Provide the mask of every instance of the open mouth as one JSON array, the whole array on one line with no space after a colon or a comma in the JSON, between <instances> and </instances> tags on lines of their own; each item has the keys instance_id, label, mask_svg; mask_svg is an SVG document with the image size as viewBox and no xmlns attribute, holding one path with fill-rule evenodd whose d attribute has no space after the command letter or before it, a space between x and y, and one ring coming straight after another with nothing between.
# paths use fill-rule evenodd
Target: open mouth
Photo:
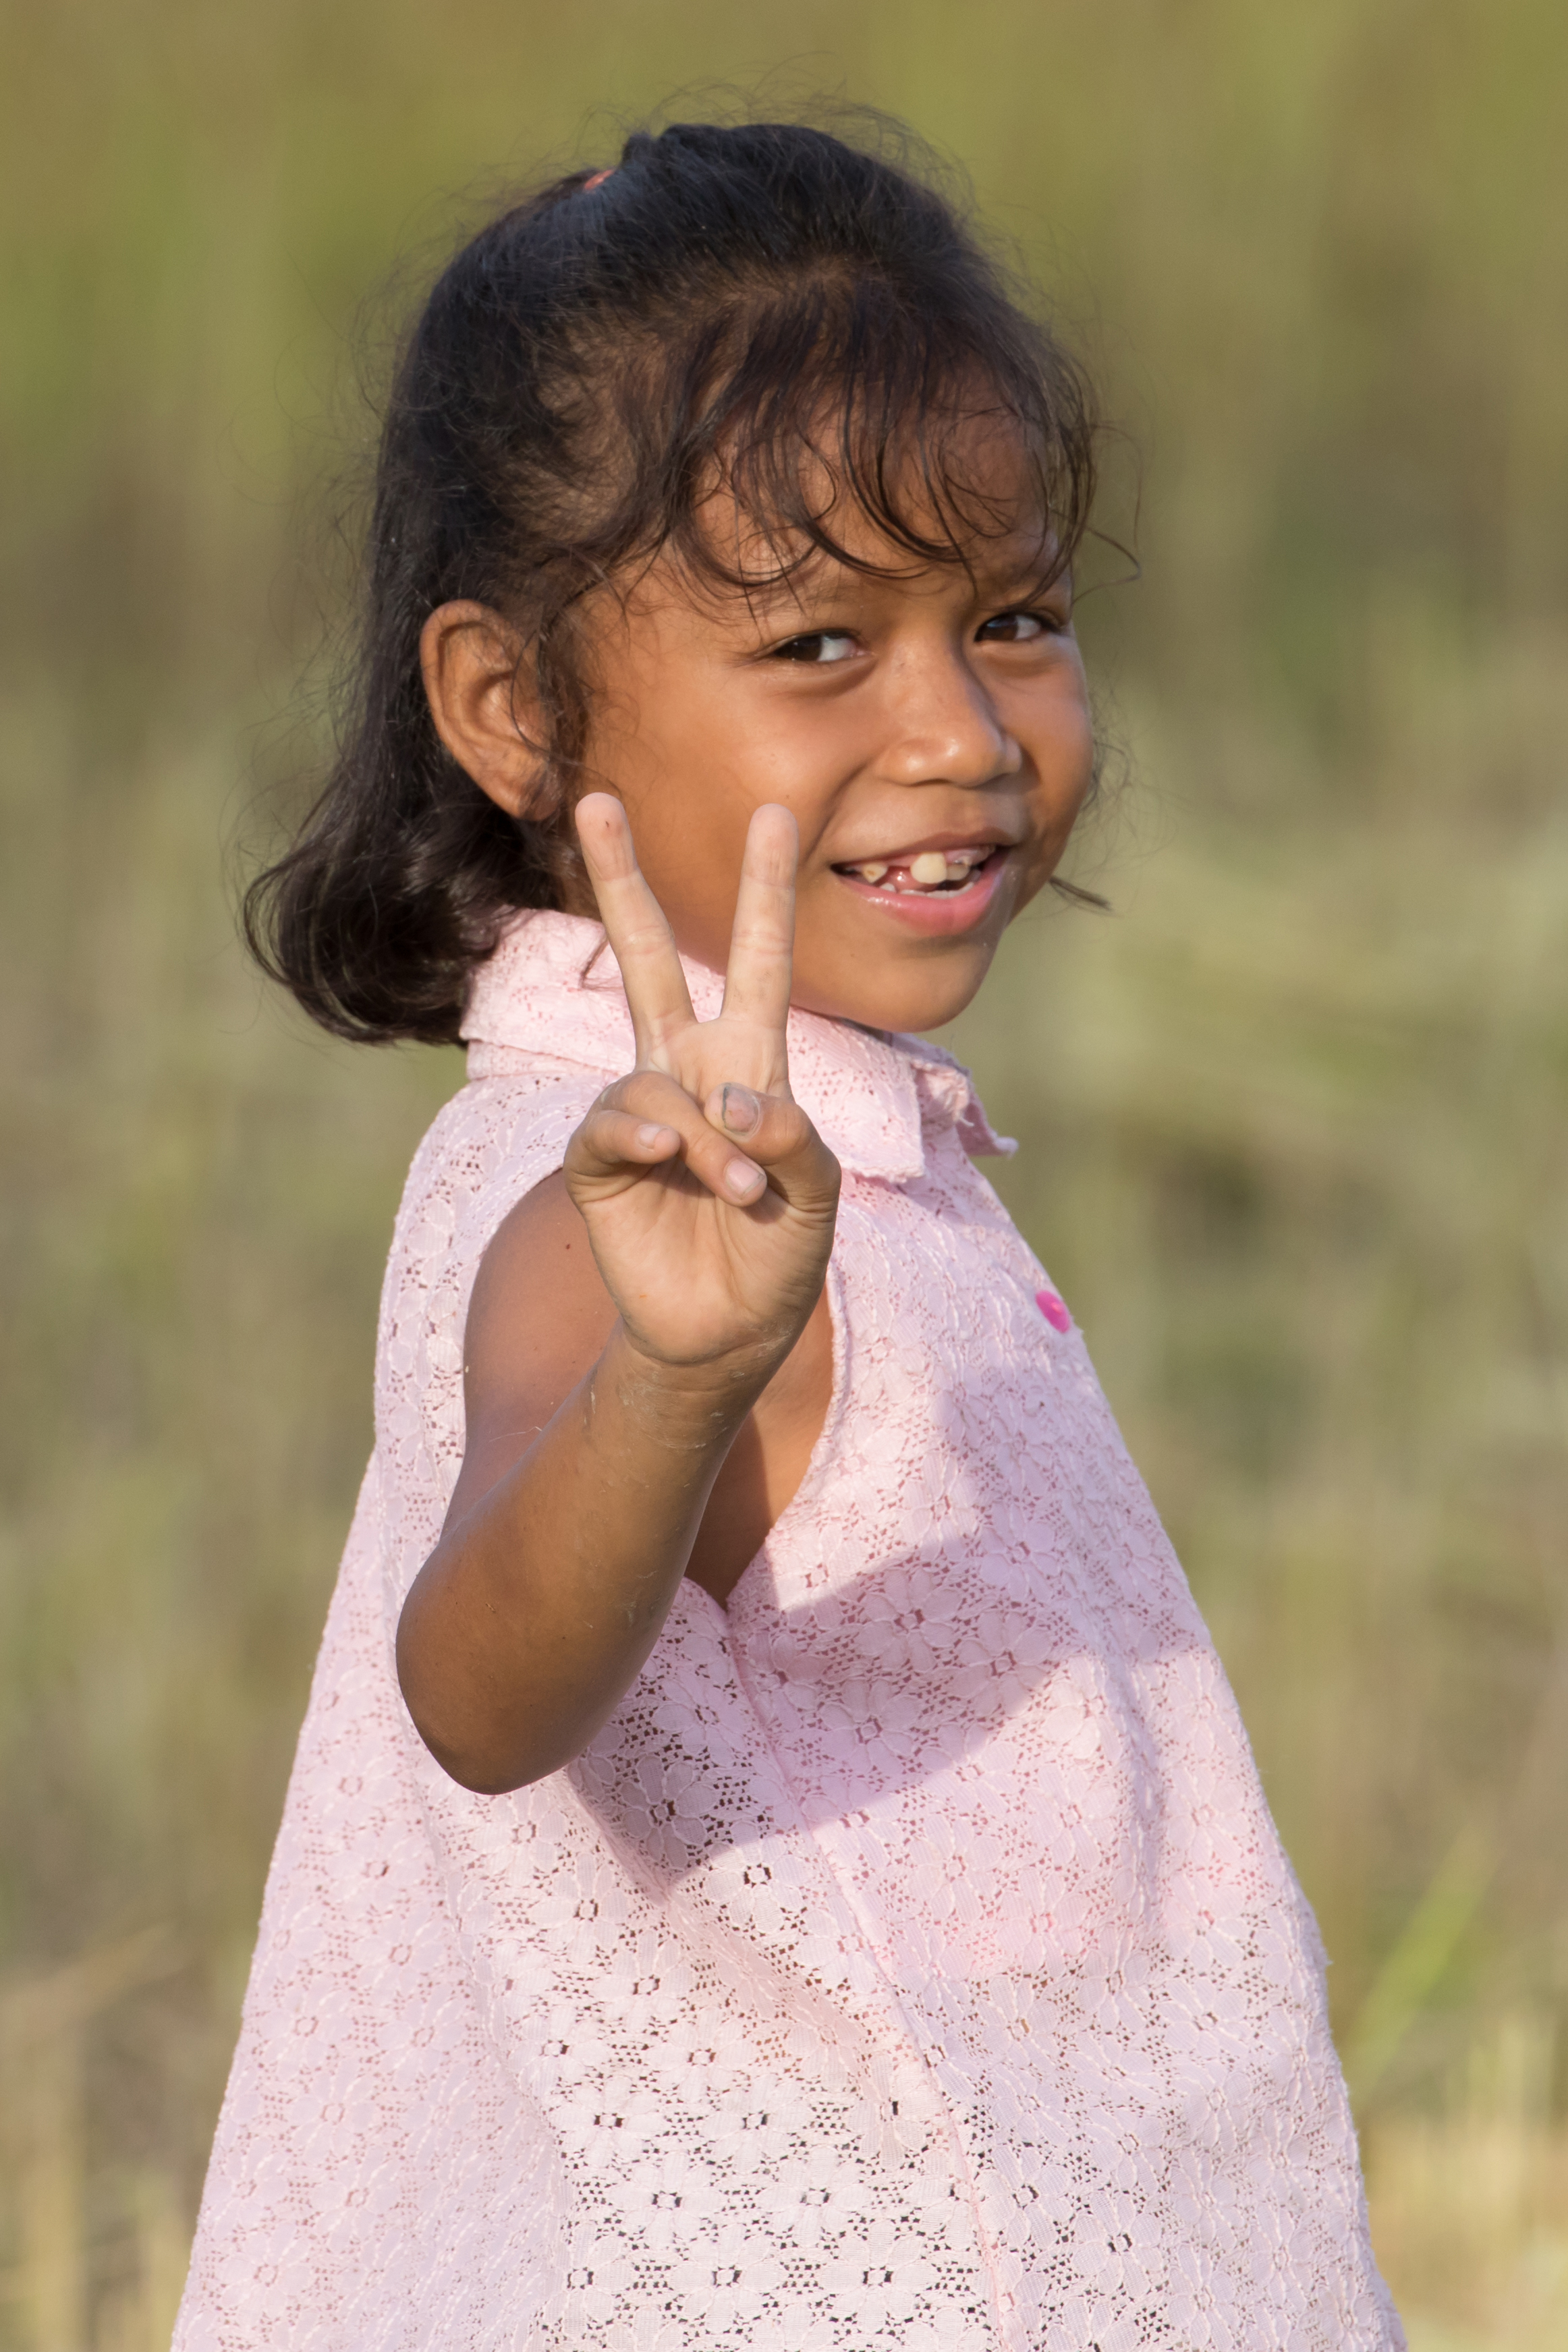
<instances>
[{"instance_id":1,"label":"open mouth","mask_svg":"<svg viewBox=\"0 0 1568 2352\"><path fill-rule=\"evenodd\" d=\"M1005 854L994 845L922 852L905 859L859 861L836 866L835 872L879 892L900 896L955 897L976 887L980 879Z\"/></svg>"}]
</instances>

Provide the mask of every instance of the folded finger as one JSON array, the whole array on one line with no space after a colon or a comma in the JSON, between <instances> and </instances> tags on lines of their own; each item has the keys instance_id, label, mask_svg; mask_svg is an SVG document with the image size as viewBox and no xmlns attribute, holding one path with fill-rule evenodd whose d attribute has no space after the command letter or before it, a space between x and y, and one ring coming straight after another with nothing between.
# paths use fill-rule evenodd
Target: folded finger
<instances>
[{"instance_id":1,"label":"folded finger","mask_svg":"<svg viewBox=\"0 0 1568 2352\"><path fill-rule=\"evenodd\" d=\"M575 814L579 836L605 929L619 966L631 1014L639 1064L649 1060L671 1032L690 1024L694 1016L679 958L668 921L637 864L628 820L620 803L608 793L589 793L578 804Z\"/></svg>"},{"instance_id":2,"label":"folded finger","mask_svg":"<svg viewBox=\"0 0 1568 2352\"><path fill-rule=\"evenodd\" d=\"M591 1177L609 1175L626 1169L658 1164L678 1155L682 1146L679 1132L666 1121L640 1118L634 1112L600 1106L590 1112L570 1140L566 1159L567 1172Z\"/></svg>"},{"instance_id":3,"label":"folded finger","mask_svg":"<svg viewBox=\"0 0 1568 2352\"><path fill-rule=\"evenodd\" d=\"M763 1095L732 1082L712 1089L703 1107L708 1120L766 1171L771 1187L790 1202L805 1208L837 1200L840 1179L839 1165L803 1108L787 1096Z\"/></svg>"},{"instance_id":4,"label":"folded finger","mask_svg":"<svg viewBox=\"0 0 1568 2352\"><path fill-rule=\"evenodd\" d=\"M807 1115L791 1097L762 1094L738 1083L729 1083L712 1089L702 1106L708 1121L765 1167L799 1150L815 1132Z\"/></svg>"},{"instance_id":5,"label":"folded finger","mask_svg":"<svg viewBox=\"0 0 1568 2352\"><path fill-rule=\"evenodd\" d=\"M655 1070L632 1073L610 1089L577 1133L584 1137L594 1121L614 1118L626 1124L602 1130L606 1139L624 1137L634 1129L647 1132L650 1139L637 1149L646 1163L679 1156L691 1173L718 1198L744 1205L760 1197L766 1185L765 1174L750 1155L744 1139L729 1134L705 1117L698 1103L671 1078ZM655 1148L650 1136L660 1129L674 1139L668 1148Z\"/></svg>"}]
</instances>

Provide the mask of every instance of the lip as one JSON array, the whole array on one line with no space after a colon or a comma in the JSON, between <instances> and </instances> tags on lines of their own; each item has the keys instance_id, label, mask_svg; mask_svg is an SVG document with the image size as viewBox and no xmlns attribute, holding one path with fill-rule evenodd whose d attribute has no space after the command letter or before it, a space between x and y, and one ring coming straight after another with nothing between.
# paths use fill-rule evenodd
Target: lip
<instances>
[{"instance_id":1,"label":"lip","mask_svg":"<svg viewBox=\"0 0 1568 2352\"><path fill-rule=\"evenodd\" d=\"M933 833L900 845L895 850L874 848L834 860L835 866L879 862L888 866L907 865L913 857L933 852L949 854L956 850L978 850L989 855L998 849L1005 850L1015 845L1003 836L994 833L949 831Z\"/></svg>"},{"instance_id":2,"label":"lip","mask_svg":"<svg viewBox=\"0 0 1568 2352\"><path fill-rule=\"evenodd\" d=\"M836 879L863 901L875 906L882 914L928 936L959 936L980 926L993 905L1012 861L1007 846L950 836L935 836L918 846L900 851L898 862L901 863L927 849L986 846L992 854L977 878L957 894L889 891L834 868Z\"/></svg>"}]
</instances>

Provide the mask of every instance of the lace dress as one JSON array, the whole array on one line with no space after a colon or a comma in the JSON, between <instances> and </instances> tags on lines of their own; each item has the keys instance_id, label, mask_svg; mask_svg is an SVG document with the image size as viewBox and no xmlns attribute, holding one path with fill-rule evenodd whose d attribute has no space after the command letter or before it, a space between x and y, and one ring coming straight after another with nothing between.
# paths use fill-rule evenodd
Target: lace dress
<instances>
[{"instance_id":1,"label":"lace dress","mask_svg":"<svg viewBox=\"0 0 1568 2352\"><path fill-rule=\"evenodd\" d=\"M474 988L468 1080L418 1150L395 1229L378 1335L375 1444L327 1627L269 1883L240 2040L209 2173L176 2352L1366 2352L1404 2343L1370 2252L1352 2127L1327 2029L1319 1939L1268 1814L1226 1677L1065 1308L967 1154L997 1150L963 1071L930 1045L793 1013L792 1082L846 1170L833 1268L834 1396L805 1481L724 1607L686 1582L644 1674L574 1764L511 1796L474 1796L447 1779L416 1737L396 1689L391 1643L404 1592L437 1538L462 1452L461 1335L475 1267L503 1214L554 1168L592 1097L632 1060L625 998L595 926L550 914L519 919ZM698 1013L717 1009L716 976L689 968Z\"/></svg>"}]
</instances>

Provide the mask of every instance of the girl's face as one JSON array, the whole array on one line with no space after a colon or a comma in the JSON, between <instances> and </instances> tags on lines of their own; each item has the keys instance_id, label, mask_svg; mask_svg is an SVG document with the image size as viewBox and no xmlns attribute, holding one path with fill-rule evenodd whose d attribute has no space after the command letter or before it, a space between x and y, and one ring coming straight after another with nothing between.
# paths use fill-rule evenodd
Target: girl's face
<instances>
[{"instance_id":1,"label":"girl's face","mask_svg":"<svg viewBox=\"0 0 1568 2352\"><path fill-rule=\"evenodd\" d=\"M840 533L850 555L904 569L889 578L817 558L786 586L748 599L693 587L670 559L657 562L622 606L606 598L594 659L595 719L585 752L595 783L616 791L626 806L641 866L685 954L722 971L727 959L742 845L752 810L766 801L788 806L800 832L793 1001L805 1008L879 1028L923 1032L952 1019L976 993L1006 926L1056 869L1091 782L1094 754L1086 687L1066 581L1041 595L1038 517L1024 509L1012 534L976 541L969 564L917 569L864 520ZM993 439L976 444L970 474L995 505L1023 476L1015 452ZM514 808L526 808L526 790L503 792L442 725L448 742L488 790ZM710 527L735 531L734 515L716 501Z\"/></svg>"}]
</instances>

